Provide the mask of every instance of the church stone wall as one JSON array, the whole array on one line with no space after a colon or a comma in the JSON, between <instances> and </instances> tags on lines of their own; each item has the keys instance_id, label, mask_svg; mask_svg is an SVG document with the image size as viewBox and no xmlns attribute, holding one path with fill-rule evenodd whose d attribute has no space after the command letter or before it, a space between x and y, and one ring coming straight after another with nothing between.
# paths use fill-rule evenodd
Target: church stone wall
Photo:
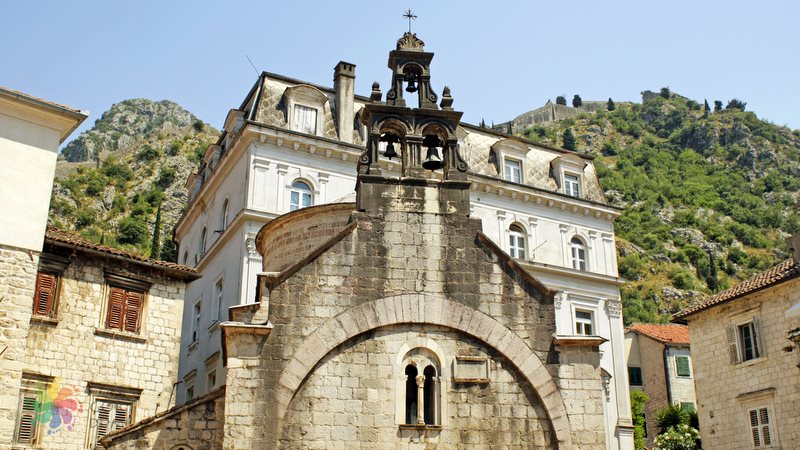
<instances>
[{"instance_id":1,"label":"church stone wall","mask_svg":"<svg viewBox=\"0 0 800 450\"><path fill-rule=\"evenodd\" d=\"M358 442L365 448L413 448L424 444L449 448L467 448L495 446L506 448L555 448L547 415L540 400L507 359L476 339L445 328L426 325L403 326L395 325L362 335L342 345L322 360L291 402L280 444L287 448L347 448L349 442ZM409 348L426 341L432 341L446 360L442 362L440 381L441 387L442 429L425 431L398 429L398 424L403 422L402 407L398 418L397 404L405 401L405 375L398 361ZM455 356L485 357L490 361L489 383L453 382L453 360Z\"/></svg>"}]
</instances>

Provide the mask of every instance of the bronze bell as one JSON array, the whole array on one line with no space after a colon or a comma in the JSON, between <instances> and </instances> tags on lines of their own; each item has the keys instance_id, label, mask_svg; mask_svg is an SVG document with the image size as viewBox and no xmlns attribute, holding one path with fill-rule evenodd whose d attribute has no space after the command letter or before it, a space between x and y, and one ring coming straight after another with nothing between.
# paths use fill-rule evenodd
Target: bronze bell
<instances>
[{"instance_id":1,"label":"bronze bell","mask_svg":"<svg viewBox=\"0 0 800 450\"><path fill-rule=\"evenodd\" d=\"M388 140L386 149L383 155L385 157L391 160L391 159L395 157L399 157L394 148L393 142L389 141Z\"/></svg>"},{"instance_id":2,"label":"bronze bell","mask_svg":"<svg viewBox=\"0 0 800 450\"><path fill-rule=\"evenodd\" d=\"M417 90L416 83L415 85L415 80L412 78L411 78L408 83L408 85L406 89L405 90L410 93L416 92Z\"/></svg>"},{"instance_id":3,"label":"bronze bell","mask_svg":"<svg viewBox=\"0 0 800 450\"><path fill-rule=\"evenodd\" d=\"M424 144L428 146L426 158L422 163L422 167L427 170L433 171L441 169L443 166L443 162L441 157L437 148L438 138L432 137L434 138L426 137L425 141L428 141Z\"/></svg>"}]
</instances>

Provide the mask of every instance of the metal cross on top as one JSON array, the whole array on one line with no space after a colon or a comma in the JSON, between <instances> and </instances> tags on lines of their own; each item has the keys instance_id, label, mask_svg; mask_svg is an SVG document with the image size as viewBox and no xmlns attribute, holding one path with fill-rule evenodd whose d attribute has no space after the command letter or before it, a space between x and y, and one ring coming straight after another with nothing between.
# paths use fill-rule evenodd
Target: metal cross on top
<instances>
[{"instance_id":1,"label":"metal cross on top","mask_svg":"<svg viewBox=\"0 0 800 450\"><path fill-rule=\"evenodd\" d=\"M408 19L409 23L409 33L411 33L411 21L417 18L417 16L413 14L410 8L404 13L403 17Z\"/></svg>"}]
</instances>

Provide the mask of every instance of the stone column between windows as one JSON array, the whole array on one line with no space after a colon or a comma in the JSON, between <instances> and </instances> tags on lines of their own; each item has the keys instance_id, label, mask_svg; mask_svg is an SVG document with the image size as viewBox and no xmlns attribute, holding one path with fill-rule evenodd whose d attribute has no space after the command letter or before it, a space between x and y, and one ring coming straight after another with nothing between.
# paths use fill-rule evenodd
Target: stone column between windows
<instances>
[{"instance_id":1,"label":"stone column between windows","mask_svg":"<svg viewBox=\"0 0 800 450\"><path fill-rule=\"evenodd\" d=\"M560 224L559 227L561 235L562 247L562 263L564 267L573 267L570 260L571 258L570 249L568 245L567 238L567 233L570 226L566 224Z\"/></svg>"},{"instance_id":2,"label":"stone column between windows","mask_svg":"<svg viewBox=\"0 0 800 450\"><path fill-rule=\"evenodd\" d=\"M609 275L616 276L618 273L616 256L616 252L614 244L614 236L609 233L604 233L601 235L603 242L604 248L604 252L606 256L606 273Z\"/></svg>"},{"instance_id":3,"label":"stone column between windows","mask_svg":"<svg viewBox=\"0 0 800 450\"><path fill-rule=\"evenodd\" d=\"M588 252L587 271L594 272L599 272L599 268L597 250L596 246L597 238L597 231L588 231L589 240L588 245Z\"/></svg>"},{"instance_id":4,"label":"stone column between windows","mask_svg":"<svg viewBox=\"0 0 800 450\"><path fill-rule=\"evenodd\" d=\"M277 212L283 212L287 209L285 205L285 200L287 196L286 181L286 175L288 172L288 165L278 164L276 169L278 174L277 181L276 196L277 194Z\"/></svg>"},{"instance_id":5,"label":"stone column between windows","mask_svg":"<svg viewBox=\"0 0 800 450\"><path fill-rule=\"evenodd\" d=\"M424 391L425 375L417 375L415 380L418 388L417 411L417 424L421 425L425 425L424 410Z\"/></svg>"},{"instance_id":6,"label":"stone column between windows","mask_svg":"<svg viewBox=\"0 0 800 450\"><path fill-rule=\"evenodd\" d=\"M536 256L535 252L538 247L538 238L537 233L538 219L534 217L529 217L528 222L528 237L529 247L526 252L531 260L535 260Z\"/></svg>"},{"instance_id":7,"label":"stone column between windows","mask_svg":"<svg viewBox=\"0 0 800 450\"><path fill-rule=\"evenodd\" d=\"M267 184L268 174L270 167L270 162L266 160L256 157L252 157L251 162L252 172L249 183L249 192L246 196L247 200L247 207L251 209L258 207L263 207L268 204L266 197L267 195Z\"/></svg>"},{"instance_id":8,"label":"stone column between windows","mask_svg":"<svg viewBox=\"0 0 800 450\"><path fill-rule=\"evenodd\" d=\"M509 231L505 224L506 218L506 212L499 209L496 213L498 224L498 236L500 247L510 253Z\"/></svg>"},{"instance_id":9,"label":"stone column between windows","mask_svg":"<svg viewBox=\"0 0 800 450\"><path fill-rule=\"evenodd\" d=\"M320 172L318 173L319 189L319 198L318 202L314 202L314 204L324 204L328 202L327 193L327 186L329 179L329 174Z\"/></svg>"}]
</instances>

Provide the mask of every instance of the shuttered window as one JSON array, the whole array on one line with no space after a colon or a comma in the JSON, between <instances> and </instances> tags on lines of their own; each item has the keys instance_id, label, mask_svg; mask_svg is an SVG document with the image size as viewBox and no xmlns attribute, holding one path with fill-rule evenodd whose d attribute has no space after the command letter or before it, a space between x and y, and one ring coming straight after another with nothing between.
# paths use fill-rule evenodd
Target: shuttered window
<instances>
[{"instance_id":1,"label":"shuttered window","mask_svg":"<svg viewBox=\"0 0 800 450\"><path fill-rule=\"evenodd\" d=\"M689 357L687 356L676 356L675 358L677 373L678 376L683 377L687 377L691 376L691 372L690 368Z\"/></svg>"},{"instance_id":2,"label":"shuttered window","mask_svg":"<svg viewBox=\"0 0 800 450\"><path fill-rule=\"evenodd\" d=\"M106 328L118 330L131 333L138 333L140 326L144 296L142 292L132 291L127 290L117 287L110 287L109 299L106 322Z\"/></svg>"},{"instance_id":3,"label":"shuttered window","mask_svg":"<svg viewBox=\"0 0 800 450\"><path fill-rule=\"evenodd\" d=\"M317 127L317 109L298 105L294 105L294 112L293 129L298 132L315 135Z\"/></svg>"},{"instance_id":4,"label":"shuttered window","mask_svg":"<svg viewBox=\"0 0 800 450\"><path fill-rule=\"evenodd\" d=\"M642 370L640 367L628 367L629 380L630 386L643 386Z\"/></svg>"},{"instance_id":5,"label":"shuttered window","mask_svg":"<svg viewBox=\"0 0 800 450\"><path fill-rule=\"evenodd\" d=\"M761 407L748 410L748 417L751 429L751 432L754 448L764 448L772 445L772 434L769 414L767 407Z\"/></svg>"},{"instance_id":6,"label":"shuttered window","mask_svg":"<svg viewBox=\"0 0 800 450\"><path fill-rule=\"evenodd\" d=\"M109 434L130 424L132 405L127 403L123 403L104 400L97 400L95 404L95 412L94 416L95 424L95 443L99 444L100 439Z\"/></svg>"},{"instance_id":7,"label":"shuttered window","mask_svg":"<svg viewBox=\"0 0 800 450\"><path fill-rule=\"evenodd\" d=\"M49 273L39 272L37 276L35 291L33 310L33 314L39 316L53 317L55 312L55 308L58 280L58 276Z\"/></svg>"},{"instance_id":8,"label":"shuttered window","mask_svg":"<svg viewBox=\"0 0 800 450\"><path fill-rule=\"evenodd\" d=\"M21 394L20 403L20 407L18 415L17 426L16 442L22 444L36 444L38 435L37 405L38 399L38 394L34 392L25 391Z\"/></svg>"}]
</instances>

